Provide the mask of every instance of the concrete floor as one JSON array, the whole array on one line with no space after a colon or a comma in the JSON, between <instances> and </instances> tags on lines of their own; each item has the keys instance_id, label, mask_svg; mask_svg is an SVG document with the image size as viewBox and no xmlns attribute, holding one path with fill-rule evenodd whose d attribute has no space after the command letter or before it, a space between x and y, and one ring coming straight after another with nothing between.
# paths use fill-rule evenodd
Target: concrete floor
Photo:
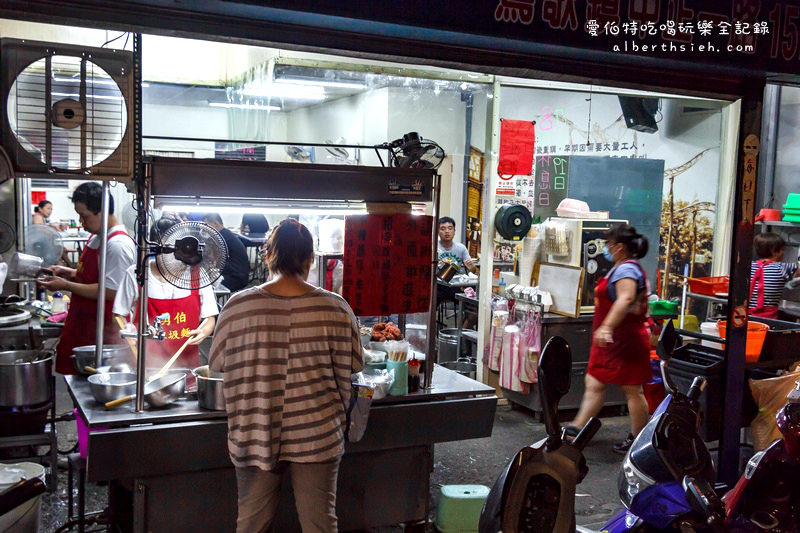
<instances>
[{"instance_id":1,"label":"concrete floor","mask_svg":"<svg viewBox=\"0 0 800 533\"><path fill-rule=\"evenodd\" d=\"M435 517L439 489L443 484L481 484L491 487L507 461L521 448L539 440L545 435L544 427L529 410L500 405L497 409L492 437L440 444L435 447L434 468L431 479L431 522ZM628 429L627 417L603 418L603 427L585 452L590 473L579 487L576 496L577 523L589 527L598 528L621 507L617 499L616 478L622 457L611 450L612 443L624 438ZM67 483L66 468L59 470L58 490L43 497L43 516L41 532L55 532L67 519ZM87 511L102 509L106 503L106 488L89 483L87 487ZM77 441L74 422L58 423L59 449L69 450ZM57 395L58 414L71 411L72 404L63 384L63 380L59 380ZM402 531L400 526L377 530L381 532ZM428 531L436 531L431 524Z\"/></svg>"}]
</instances>

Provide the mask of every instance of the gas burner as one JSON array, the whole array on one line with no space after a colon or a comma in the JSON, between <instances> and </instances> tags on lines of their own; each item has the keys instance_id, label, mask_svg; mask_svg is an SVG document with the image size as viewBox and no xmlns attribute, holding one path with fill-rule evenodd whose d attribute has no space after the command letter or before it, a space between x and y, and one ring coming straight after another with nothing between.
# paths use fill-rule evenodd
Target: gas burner
<instances>
[{"instance_id":1,"label":"gas burner","mask_svg":"<svg viewBox=\"0 0 800 533\"><path fill-rule=\"evenodd\" d=\"M8 306L0 306L0 328L7 327L11 327L23 324L27 322L31 319L31 313L27 310L16 307Z\"/></svg>"}]
</instances>

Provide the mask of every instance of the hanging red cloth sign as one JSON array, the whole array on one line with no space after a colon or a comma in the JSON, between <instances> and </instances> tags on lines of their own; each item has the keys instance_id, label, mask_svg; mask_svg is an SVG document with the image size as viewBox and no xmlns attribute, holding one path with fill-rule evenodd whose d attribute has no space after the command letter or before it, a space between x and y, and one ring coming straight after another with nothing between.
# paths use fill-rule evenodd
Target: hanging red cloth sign
<instances>
[{"instance_id":1,"label":"hanging red cloth sign","mask_svg":"<svg viewBox=\"0 0 800 533\"><path fill-rule=\"evenodd\" d=\"M532 175L535 138L535 122L529 121L501 119L500 141L498 173L501 179L510 179L516 175Z\"/></svg>"},{"instance_id":2,"label":"hanging red cloth sign","mask_svg":"<svg viewBox=\"0 0 800 533\"><path fill-rule=\"evenodd\" d=\"M342 294L356 315L387 315L395 313L411 313L428 311L431 293L433 217L427 216L415 216L408 214L370 215L346 216L345 221Z\"/></svg>"}]
</instances>

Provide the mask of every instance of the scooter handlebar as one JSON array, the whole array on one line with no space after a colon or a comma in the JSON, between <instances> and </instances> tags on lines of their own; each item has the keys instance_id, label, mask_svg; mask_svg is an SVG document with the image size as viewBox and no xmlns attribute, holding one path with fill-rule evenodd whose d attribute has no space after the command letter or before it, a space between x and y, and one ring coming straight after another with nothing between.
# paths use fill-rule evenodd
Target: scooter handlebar
<instances>
[{"instance_id":1,"label":"scooter handlebar","mask_svg":"<svg viewBox=\"0 0 800 533\"><path fill-rule=\"evenodd\" d=\"M696 376L693 381L687 394L688 399L693 403L697 401L702 393L706 387L707 383L707 378L700 376Z\"/></svg>"},{"instance_id":2,"label":"scooter handlebar","mask_svg":"<svg viewBox=\"0 0 800 533\"><path fill-rule=\"evenodd\" d=\"M602 424L598 418L592 417L572 441L572 445L581 451L591 440L600 428Z\"/></svg>"}]
</instances>

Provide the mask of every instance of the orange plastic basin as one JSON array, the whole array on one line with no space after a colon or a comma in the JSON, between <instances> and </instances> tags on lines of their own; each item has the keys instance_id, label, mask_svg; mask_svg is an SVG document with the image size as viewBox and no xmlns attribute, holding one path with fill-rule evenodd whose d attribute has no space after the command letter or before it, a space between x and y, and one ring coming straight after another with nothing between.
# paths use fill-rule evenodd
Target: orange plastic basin
<instances>
[{"instance_id":1,"label":"orange plastic basin","mask_svg":"<svg viewBox=\"0 0 800 533\"><path fill-rule=\"evenodd\" d=\"M746 337L745 356L747 362L755 362L759 360L762 348L766 338L766 335L769 330L769 326L760 322L748 321L748 329ZM720 319L717 323L720 337L726 338L726 321Z\"/></svg>"}]
</instances>

